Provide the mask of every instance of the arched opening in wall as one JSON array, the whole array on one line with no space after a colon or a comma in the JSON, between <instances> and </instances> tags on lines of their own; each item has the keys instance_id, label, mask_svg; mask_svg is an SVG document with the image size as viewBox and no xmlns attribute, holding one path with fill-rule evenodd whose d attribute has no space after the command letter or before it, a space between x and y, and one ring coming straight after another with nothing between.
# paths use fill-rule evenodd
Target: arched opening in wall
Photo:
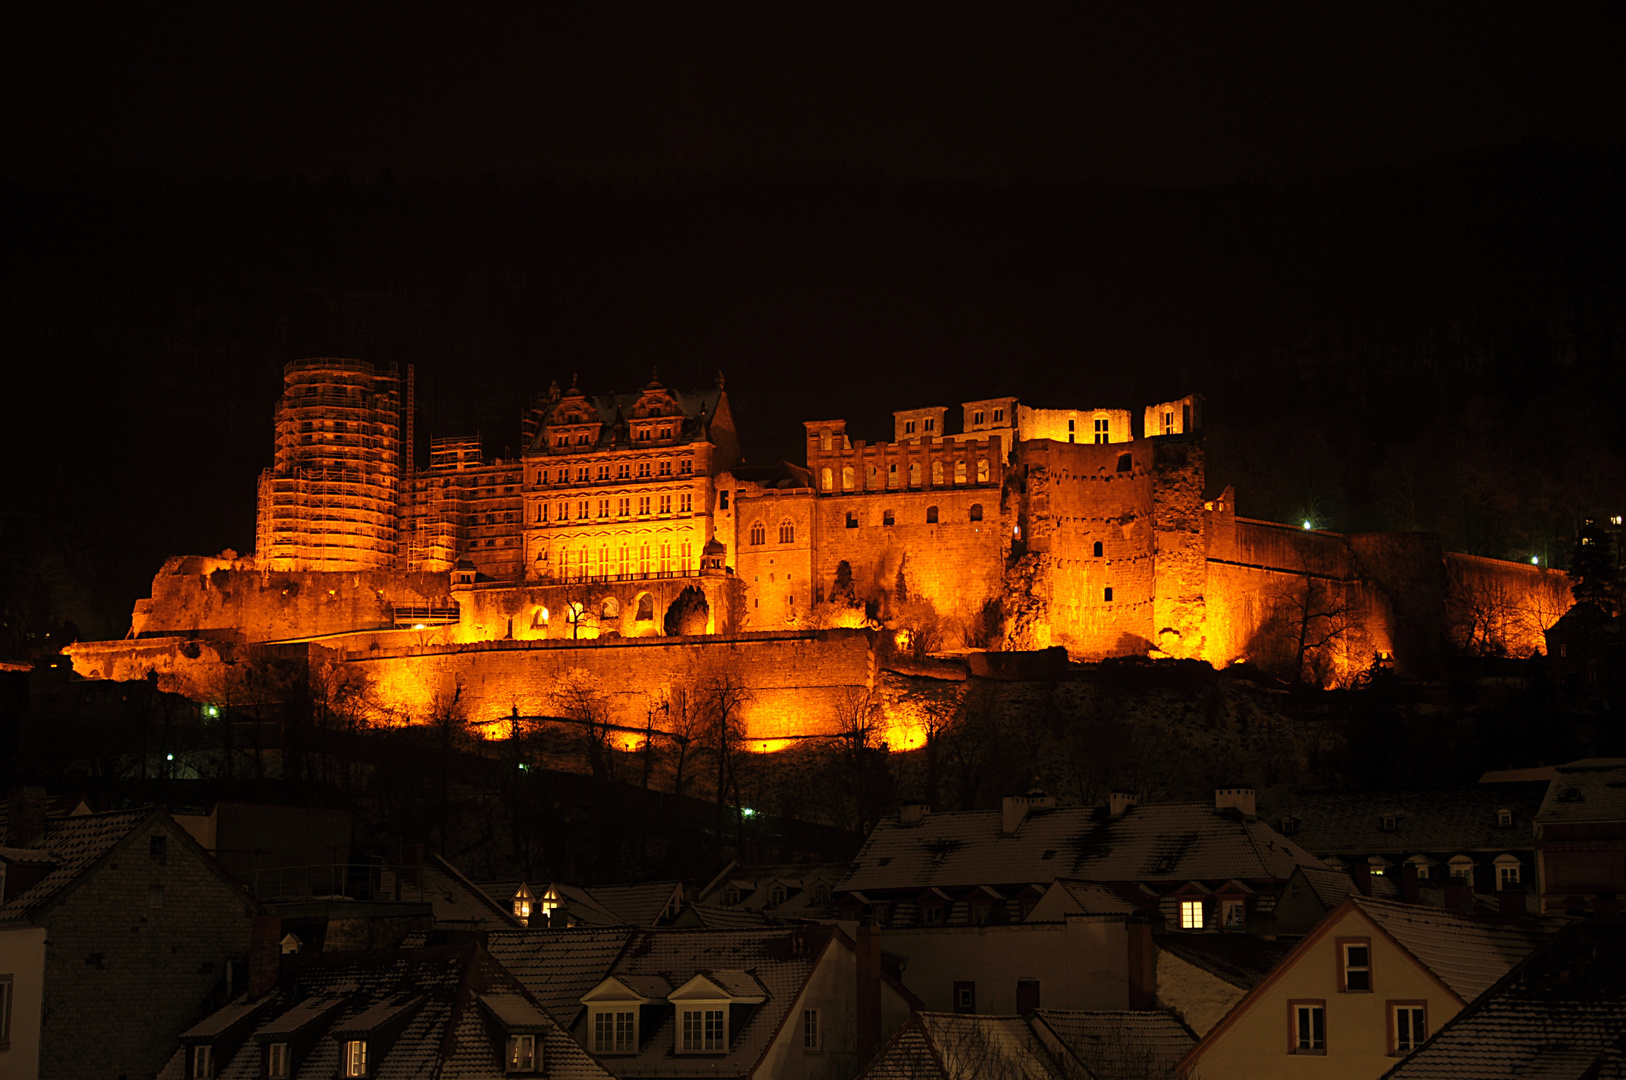
<instances>
[{"instance_id":1,"label":"arched opening in wall","mask_svg":"<svg viewBox=\"0 0 1626 1080\"><path fill-rule=\"evenodd\" d=\"M793 522L786 520L780 523L779 528L779 542L783 544L793 543L795 539L795 528Z\"/></svg>"},{"instance_id":2,"label":"arched opening in wall","mask_svg":"<svg viewBox=\"0 0 1626 1080\"><path fill-rule=\"evenodd\" d=\"M1132 455L1128 453L1120 454L1118 458L1116 471L1121 472L1132 472L1133 466Z\"/></svg>"},{"instance_id":3,"label":"arched opening in wall","mask_svg":"<svg viewBox=\"0 0 1626 1080\"><path fill-rule=\"evenodd\" d=\"M607 622L619 619L621 613L619 601L612 597L605 597L601 603L600 608L600 621Z\"/></svg>"},{"instance_id":4,"label":"arched opening in wall","mask_svg":"<svg viewBox=\"0 0 1626 1080\"><path fill-rule=\"evenodd\" d=\"M988 483L990 479L990 467L987 459L978 459L976 466L976 483Z\"/></svg>"},{"instance_id":5,"label":"arched opening in wall","mask_svg":"<svg viewBox=\"0 0 1626 1080\"><path fill-rule=\"evenodd\" d=\"M654 609L653 598L650 593L645 592L639 594L635 602L635 622L652 622L654 618Z\"/></svg>"},{"instance_id":6,"label":"arched opening in wall","mask_svg":"<svg viewBox=\"0 0 1626 1080\"><path fill-rule=\"evenodd\" d=\"M751 524L749 531L749 543L754 546L759 546L765 544L766 540L766 535L765 526L760 520Z\"/></svg>"},{"instance_id":7,"label":"arched opening in wall","mask_svg":"<svg viewBox=\"0 0 1626 1080\"><path fill-rule=\"evenodd\" d=\"M667 610L664 621L665 633L670 636L685 635L702 635L708 633L709 617L709 604L700 588L691 584L683 590Z\"/></svg>"},{"instance_id":8,"label":"arched opening in wall","mask_svg":"<svg viewBox=\"0 0 1626 1080\"><path fill-rule=\"evenodd\" d=\"M939 509L936 505L927 507L926 516L926 523L938 523L939 519Z\"/></svg>"},{"instance_id":9,"label":"arched opening in wall","mask_svg":"<svg viewBox=\"0 0 1626 1080\"><path fill-rule=\"evenodd\" d=\"M821 490L825 491L829 491L833 490L833 473L831 468L824 466L821 470Z\"/></svg>"},{"instance_id":10,"label":"arched opening in wall","mask_svg":"<svg viewBox=\"0 0 1626 1080\"><path fill-rule=\"evenodd\" d=\"M983 508L981 504L972 504L969 511L969 520L975 522L979 522L983 520Z\"/></svg>"},{"instance_id":11,"label":"arched opening in wall","mask_svg":"<svg viewBox=\"0 0 1626 1080\"><path fill-rule=\"evenodd\" d=\"M852 490L855 483L855 476L854 469L850 466L844 466L842 469L842 490Z\"/></svg>"},{"instance_id":12,"label":"arched opening in wall","mask_svg":"<svg viewBox=\"0 0 1626 1080\"><path fill-rule=\"evenodd\" d=\"M942 485L944 481L944 469L941 461L933 461L931 468L931 481L933 485Z\"/></svg>"},{"instance_id":13,"label":"arched opening in wall","mask_svg":"<svg viewBox=\"0 0 1626 1080\"><path fill-rule=\"evenodd\" d=\"M1104 546L1102 541L1096 541L1093 545L1093 556L1097 558L1103 557L1104 551Z\"/></svg>"},{"instance_id":14,"label":"arched opening in wall","mask_svg":"<svg viewBox=\"0 0 1626 1080\"><path fill-rule=\"evenodd\" d=\"M967 463L964 459L956 460L954 468L954 482L957 484L963 484L967 482Z\"/></svg>"},{"instance_id":15,"label":"arched opening in wall","mask_svg":"<svg viewBox=\"0 0 1626 1080\"><path fill-rule=\"evenodd\" d=\"M545 607L540 606L533 609L531 624L532 629L542 630L546 628L549 622L550 614L549 609Z\"/></svg>"}]
</instances>

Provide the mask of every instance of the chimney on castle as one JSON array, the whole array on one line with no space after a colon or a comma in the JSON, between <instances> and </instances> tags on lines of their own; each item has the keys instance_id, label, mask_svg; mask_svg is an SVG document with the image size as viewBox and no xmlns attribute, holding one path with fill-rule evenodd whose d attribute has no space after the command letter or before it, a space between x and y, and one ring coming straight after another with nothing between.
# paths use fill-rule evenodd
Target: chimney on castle
<instances>
[{"instance_id":1,"label":"chimney on castle","mask_svg":"<svg viewBox=\"0 0 1626 1080\"><path fill-rule=\"evenodd\" d=\"M857 928L856 1022L857 1062L860 1067L868 1062L880 1049L882 1038L882 996L881 992L882 972L880 936L878 929L867 920Z\"/></svg>"}]
</instances>

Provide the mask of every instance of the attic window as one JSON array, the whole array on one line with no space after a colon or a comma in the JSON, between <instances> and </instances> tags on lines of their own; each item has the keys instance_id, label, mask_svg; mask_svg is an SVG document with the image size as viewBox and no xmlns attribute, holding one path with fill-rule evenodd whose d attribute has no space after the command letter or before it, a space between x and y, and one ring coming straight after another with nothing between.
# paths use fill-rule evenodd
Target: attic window
<instances>
[{"instance_id":1,"label":"attic window","mask_svg":"<svg viewBox=\"0 0 1626 1080\"><path fill-rule=\"evenodd\" d=\"M152 860L161 863L166 862L167 848L167 837L160 835L156 835L149 838L149 855Z\"/></svg>"},{"instance_id":2,"label":"attic window","mask_svg":"<svg viewBox=\"0 0 1626 1080\"><path fill-rule=\"evenodd\" d=\"M270 1080L288 1080L291 1074L290 1044L286 1042L277 1042L267 1045L267 1075Z\"/></svg>"},{"instance_id":3,"label":"attic window","mask_svg":"<svg viewBox=\"0 0 1626 1080\"><path fill-rule=\"evenodd\" d=\"M1397 821L1396 816L1392 813L1384 813L1381 818L1381 831L1392 832L1397 830Z\"/></svg>"},{"instance_id":4,"label":"attic window","mask_svg":"<svg viewBox=\"0 0 1626 1080\"><path fill-rule=\"evenodd\" d=\"M723 896L723 902L725 906L735 906L739 904L741 899L741 894L739 889L732 885L730 885L725 888Z\"/></svg>"},{"instance_id":5,"label":"attic window","mask_svg":"<svg viewBox=\"0 0 1626 1080\"><path fill-rule=\"evenodd\" d=\"M1504 808L1497 811L1497 825L1504 828L1511 827L1513 823L1513 814L1511 810Z\"/></svg>"},{"instance_id":6,"label":"attic window","mask_svg":"<svg viewBox=\"0 0 1626 1080\"><path fill-rule=\"evenodd\" d=\"M517 1034L508 1036L505 1072L510 1075L519 1074L530 1074L537 1071L537 1036L533 1034Z\"/></svg>"},{"instance_id":7,"label":"attic window","mask_svg":"<svg viewBox=\"0 0 1626 1080\"><path fill-rule=\"evenodd\" d=\"M214 1076L212 1045L202 1044L193 1047L191 1077L195 1080L205 1080Z\"/></svg>"},{"instance_id":8,"label":"attic window","mask_svg":"<svg viewBox=\"0 0 1626 1080\"><path fill-rule=\"evenodd\" d=\"M342 1046L341 1075L346 1078L367 1078L367 1042L363 1040L348 1040Z\"/></svg>"},{"instance_id":9,"label":"attic window","mask_svg":"<svg viewBox=\"0 0 1626 1080\"><path fill-rule=\"evenodd\" d=\"M783 884L776 884L769 889L768 902L770 907L779 907L785 903L787 890Z\"/></svg>"}]
</instances>

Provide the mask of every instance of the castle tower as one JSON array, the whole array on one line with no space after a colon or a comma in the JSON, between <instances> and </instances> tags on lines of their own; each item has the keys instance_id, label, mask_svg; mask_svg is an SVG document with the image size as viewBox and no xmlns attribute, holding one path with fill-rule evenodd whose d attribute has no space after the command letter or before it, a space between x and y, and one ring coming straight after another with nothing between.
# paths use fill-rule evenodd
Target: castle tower
<instances>
[{"instance_id":1,"label":"castle tower","mask_svg":"<svg viewBox=\"0 0 1626 1080\"><path fill-rule=\"evenodd\" d=\"M400 380L394 368L381 374L371 364L354 360L316 358L291 361L284 369L285 389L275 408L275 455L273 467L260 475L256 560L265 569L328 571L391 569L395 564L400 470Z\"/></svg>"}]
</instances>

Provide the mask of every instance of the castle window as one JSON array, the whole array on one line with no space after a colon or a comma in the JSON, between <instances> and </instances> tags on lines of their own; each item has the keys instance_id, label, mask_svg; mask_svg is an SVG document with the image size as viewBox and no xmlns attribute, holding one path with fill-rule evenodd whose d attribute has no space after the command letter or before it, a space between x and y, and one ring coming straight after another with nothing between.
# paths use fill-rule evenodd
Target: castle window
<instances>
[{"instance_id":1,"label":"castle window","mask_svg":"<svg viewBox=\"0 0 1626 1080\"><path fill-rule=\"evenodd\" d=\"M790 520L782 521L779 527L779 542L786 544L793 543L795 531L794 525Z\"/></svg>"},{"instance_id":2,"label":"castle window","mask_svg":"<svg viewBox=\"0 0 1626 1080\"><path fill-rule=\"evenodd\" d=\"M584 499L578 502L578 507L577 518L580 520L586 520L589 515L589 501Z\"/></svg>"},{"instance_id":3,"label":"castle window","mask_svg":"<svg viewBox=\"0 0 1626 1080\"><path fill-rule=\"evenodd\" d=\"M1117 472L1132 472L1133 466L1132 455L1128 453L1120 455L1117 462Z\"/></svg>"},{"instance_id":4,"label":"castle window","mask_svg":"<svg viewBox=\"0 0 1626 1080\"><path fill-rule=\"evenodd\" d=\"M610 508L611 504L609 498L599 499L598 506L598 518L606 518L610 516Z\"/></svg>"},{"instance_id":5,"label":"castle window","mask_svg":"<svg viewBox=\"0 0 1626 1080\"><path fill-rule=\"evenodd\" d=\"M570 580L570 554L569 550L565 548L561 548L560 557L557 563L561 580Z\"/></svg>"},{"instance_id":6,"label":"castle window","mask_svg":"<svg viewBox=\"0 0 1626 1080\"><path fill-rule=\"evenodd\" d=\"M981 504L974 504L970 507L969 514L969 520L974 522L983 521L983 508Z\"/></svg>"},{"instance_id":7,"label":"castle window","mask_svg":"<svg viewBox=\"0 0 1626 1080\"><path fill-rule=\"evenodd\" d=\"M1097 558L1103 557L1104 551L1104 546L1102 541L1096 541L1093 545L1093 556Z\"/></svg>"},{"instance_id":8,"label":"castle window","mask_svg":"<svg viewBox=\"0 0 1626 1080\"><path fill-rule=\"evenodd\" d=\"M1003 411L1002 407L997 409L993 410L993 422L998 423L1003 422Z\"/></svg>"},{"instance_id":9,"label":"castle window","mask_svg":"<svg viewBox=\"0 0 1626 1080\"><path fill-rule=\"evenodd\" d=\"M849 511L846 515L845 527L849 529L859 528L858 516L855 512Z\"/></svg>"},{"instance_id":10,"label":"castle window","mask_svg":"<svg viewBox=\"0 0 1626 1080\"><path fill-rule=\"evenodd\" d=\"M1113 591L1112 587L1104 587L1103 600L1110 603L1113 599Z\"/></svg>"},{"instance_id":11,"label":"castle window","mask_svg":"<svg viewBox=\"0 0 1626 1080\"><path fill-rule=\"evenodd\" d=\"M638 441L649 441L651 437L651 429L646 427L639 430L637 434Z\"/></svg>"},{"instance_id":12,"label":"castle window","mask_svg":"<svg viewBox=\"0 0 1626 1080\"><path fill-rule=\"evenodd\" d=\"M513 512L504 512L504 523L513 523L515 516Z\"/></svg>"},{"instance_id":13,"label":"castle window","mask_svg":"<svg viewBox=\"0 0 1626 1080\"><path fill-rule=\"evenodd\" d=\"M831 432L827 430L820 432L820 451L827 452L831 450Z\"/></svg>"},{"instance_id":14,"label":"castle window","mask_svg":"<svg viewBox=\"0 0 1626 1080\"><path fill-rule=\"evenodd\" d=\"M669 460L662 460L659 464L658 471L658 475L662 477L668 477L672 475L672 462Z\"/></svg>"},{"instance_id":15,"label":"castle window","mask_svg":"<svg viewBox=\"0 0 1626 1080\"><path fill-rule=\"evenodd\" d=\"M985 421L985 413L982 411L977 411L973 413L973 424L978 425L982 425Z\"/></svg>"},{"instance_id":16,"label":"castle window","mask_svg":"<svg viewBox=\"0 0 1626 1080\"><path fill-rule=\"evenodd\" d=\"M897 488L899 481L899 472L896 462L888 464L888 469L887 488Z\"/></svg>"},{"instance_id":17,"label":"castle window","mask_svg":"<svg viewBox=\"0 0 1626 1080\"><path fill-rule=\"evenodd\" d=\"M672 499L670 495L661 495L659 499L660 515L669 515L672 511Z\"/></svg>"},{"instance_id":18,"label":"castle window","mask_svg":"<svg viewBox=\"0 0 1626 1080\"><path fill-rule=\"evenodd\" d=\"M850 466L844 466L842 469L842 489L845 491L852 490L855 483L855 476L854 469Z\"/></svg>"},{"instance_id":19,"label":"castle window","mask_svg":"<svg viewBox=\"0 0 1626 1080\"><path fill-rule=\"evenodd\" d=\"M914 434L916 431L916 421L910 420L905 422L904 428L905 434Z\"/></svg>"},{"instance_id":20,"label":"castle window","mask_svg":"<svg viewBox=\"0 0 1626 1080\"><path fill-rule=\"evenodd\" d=\"M577 444L583 446L590 445L590 440L588 433L582 433L577 436Z\"/></svg>"},{"instance_id":21,"label":"castle window","mask_svg":"<svg viewBox=\"0 0 1626 1080\"><path fill-rule=\"evenodd\" d=\"M537 474L537 478L536 482L538 486L545 485L547 481L547 474L546 470L540 470Z\"/></svg>"},{"instance_id":22,"label":"castle window","mask_svg":"<svg viewBox=\"0 0 1626 1080\"><path fill-rule=\"evenodd\" d=\"M1068 423L1068 429L1069 433L1073 433L1075 430L1075 420L1069 418Z\"/></svg>"},{"instance_id":23,"label":"castle window","mask_svg":"<svg viewBox=\"0 0 1626 1080\"><path fill-rule=\"evenodd\" d=\"M935 426L935 419L927 417L923 421L923 431L928 432L933 431Z\"/></svg>"},{"instance_id":24,"label":"castle window","mask_svg":"<svg viewBox=\"0 0 1626 1080\"><path fill-rule=\"evenodd\" d=\"M920 466L918 462L911 461L909 465L909 485L917 488L920 484Z\"/></svg>"},{"instance_id":25,"label":"castle window","mask_svg":"<svg viewBox=\"0 0 1626 1080\"><path fill-rule=\"evenodd\" d=\"M939 519L939 509L936 505L927 507L926 516L926 523L938 523Z\"/></svg>"},{"instance_id":26,"label":"castle window","mask_svg":"<svg viewBox=\"0 0 1626 1080\"><path fill-rule=\"evenodd\" d=\"M957 484L963 484L967 482L967 464L965 460L961 459L956 461L954 469L954 482Z\"/></svg>"},{"instance_id":27,"label":"castle window","mask_svg":"<svg viewBox=\"0 0 1626 1080\"><path fill-rule=\"evenodd\" d=\"M631 501L630 497L620 497L617 502L618 517L626 517L630 515L630 511Z\"/></svg>"},{"instance_id":28,"label":"castle window","mask_svg":"<svg viewBox=\"0 0 1626 1080\"><path fill-rule=\"evenodd\" d=\"M680 460L678 464L678 471L680 475L687 476L692 475L693 469L693 464L692 459L685 458Z\"/></svg>"},{"instance_id":29,"label":"castle window","mask_svg":"<svg viewBox=\"0 0 1626 1080\"><path fill-rule=\"evenodd\" d=\"M692 512L692 493L684 492L679 497L679 511L683 513L688 513Z\"/></svg>"},{"instance_id":30,"label":"castle window","mask_svg":"<svg viewBox=\"0 0 1626 1080\"><path fill-rule=\"evenodd\" d=\"M866 488L873 491L877 486L877 480L878 472L876 466L870 464L866 469Z\"/></svg>"},{"instance_id":31,"label":"castle window","mask_svg":"<svg viewBox=\"0 0 1626 1080\"><path fill-rule=\"evenodd\" d=\"M569 439L568 435L561 435L556 438L556 447L560 448L569 447Z\"/></svg>"},{"instance_id":32,"label":"castle window","mask_svg":"<svg viewBox=\"0 0 1626 1080\"><path fill-rule=\"evenodd\" d=\"M729 499L730 493L726 490L719 491L719 509L725 511L729 510Z\"/></svg>"},{"instance_id":33,"label":"castle window","mask_svg":"<svg viewBox=\"0 0 1626 1080\"><path fill-rule=\"evenodd\" d=\"M590 477L590 469L586 466L581 466L577 472L577 481L585 483L589 481Z\"/></svg>"},{"instance_id":34,"label":"castle window","mask_svg":"<svg viewBox=\"0 0 1626 1080\"><path fill-rule=\"evenodd\" d=\"M610 466L607 464L600 464L597 470L597 479L601 481L606 481L610 479Z\"/></svg>"},{"instance_id":35,"label":"castle window","mask_svg":"<svg viewBox=\"0 0 1626 1080\"><path fill-rule=\"evenodd\" d=\"M650 550L648 544L643 544L639 550L639 570L640 576L647 577L650 571ZM653 618L643 614L647 605L651 602L647 594L640 602L638 619Z\"/></svg>"},{"instance_id":36,"label":"castle window","mask_svg":"<svg viewBox=\"0 0 1626 1080\"><path fill-rule=\"evenodd\" d=\"M641 496L639 499L639 512L640 516L649 516L651 512L651 496Z\"/></svg>"},{"instance_id":37,"label":"castle window","mask_svg":"<svg viewBox=\"0 0 1626 1080\"><path fill-rule=\"evenodd\" d=\"M569 501L561 501L558 509L557 520L562 523L569 519Z\"/></svg>"},{"instance_id":38,"label":"castle window","mask_svg":"<svg viewBox=\"0 0 1626 1080\"><path fill-rule=\"evenodd\" d=\"M895 518L894 511L890 509L883 510L882 524L885 526L891 526L895 524Z\"/></svg>"},{"instance_id":39,"label":"castle window","mask_svg":"<svg viewBox=\"0 0 1626 1080\"><path fill-rule=\"evenodd\" d=\"M976 473L976 483L987 483L990 479L990 468L987 458L977 460Z\"/></svg>"},{"instance_id":40,"label":"castle window","mask_svg":"<svg viewBox=\"0 0 1626 1080\"><path fill-rule=\"evenodd\" d=\"M942 462L940 460L932 462L931 471L931 481L933 485L942 485L944 482L944 470Z\"/></svg>"},{"instance_id":41,"label":"castle window","mask_svg":"<svg viewBox=\"0 0 1626 1080\"><path fill-rule=\"evenodd\" d=\"M563 468L558 469L557 477L558 483L567 483L569 479L569 468Z\"/></svg>"},{"instance_id":42,"label":"castle window","mask_svg":"<svg viewBox=\"0 0 1626 1080\"><path fill-rule=\"evenodd\" d=\"M749 533L749 543L754 546L763 545L766 541L766 533L765 526L761 521L752 523Z\"/></svg>"},{"instance_id":43,"label":"castle window","mask_svg":"<svg viewBox=\"0 0 1626 1080\"><path fill-rule=\"evenodd\" d=\"M630 570L629 549L624 545L618 549L617 558L617 575L622 578L629 577Z\"/></svg>"},{"instance_id":44,"label":"castle window","mask_svg":"<svg viewBox=\"0 0 1626 1080\"><path fill-rule=\"evenodd\" d=\"M659 437L664 440L672 438L673 429L669 427L662 427L659 433Z\"/></svg>"},{"instance_id":45,"label":"castle window","mask_svg":"<svg viewBox=\"0 0 1626 1080\"><path fill-rule=\"evenodd\" d=\"M1174 415L1172 411L1165 411L1163 415L1163 432L1165 435L1174 433Z\"/></svg>"},{"instance_id":46,"label":"castle window","mask_svg":"<svg viewBox=\"0 0 1626 1080\"><path fill-rule=\"evenodd\" d=\"M693 564L692 559L692 545L690 541L685 540L681 545L680 551L681 559L679 568L680 572L686 573Z\"/></svg>"},{"instance_id":47,"label":"castle window","mask_svg":"<svg viewBox=\"0 0 1626 1080\"><path fill-rule=\"evenodd\" d=\"M1104 444L1109 442L1109 421L1105 418L1097 418L1094 422L1094 442L1097 444Z\"/></svg>"},{"instance_id":48,"label":"castle window","mask_svg":"<svg viewBox=\"0 0 1626 1080\"><path fill-rule=\"evenodd\" d=\"M547 503L539 503L537 509L537 514L536 521L539 523L546 523L548 519L547 507Z\"/></svg>"},{"instance_id":49,"label":"castle window","mask_svg":"<svg viewBox=\"0 0 1626 1080\"><path fill-rule=\"evenodd\" d=\"M831 467L825 467L821 469L821 490L825 491L829 491L833 490L833 473Z\"/></svg>"},{"instance_id":50,"label":"castle window","mask_svg":"<svg viewBox=\"0 0 1626 1080\"><path fill-rule=\"evenodd\" d=\"M671 573L671 545L668 543L662 543L660 549L660 573L664 576L669 576Z\"/></svg>"}]
</instances>

